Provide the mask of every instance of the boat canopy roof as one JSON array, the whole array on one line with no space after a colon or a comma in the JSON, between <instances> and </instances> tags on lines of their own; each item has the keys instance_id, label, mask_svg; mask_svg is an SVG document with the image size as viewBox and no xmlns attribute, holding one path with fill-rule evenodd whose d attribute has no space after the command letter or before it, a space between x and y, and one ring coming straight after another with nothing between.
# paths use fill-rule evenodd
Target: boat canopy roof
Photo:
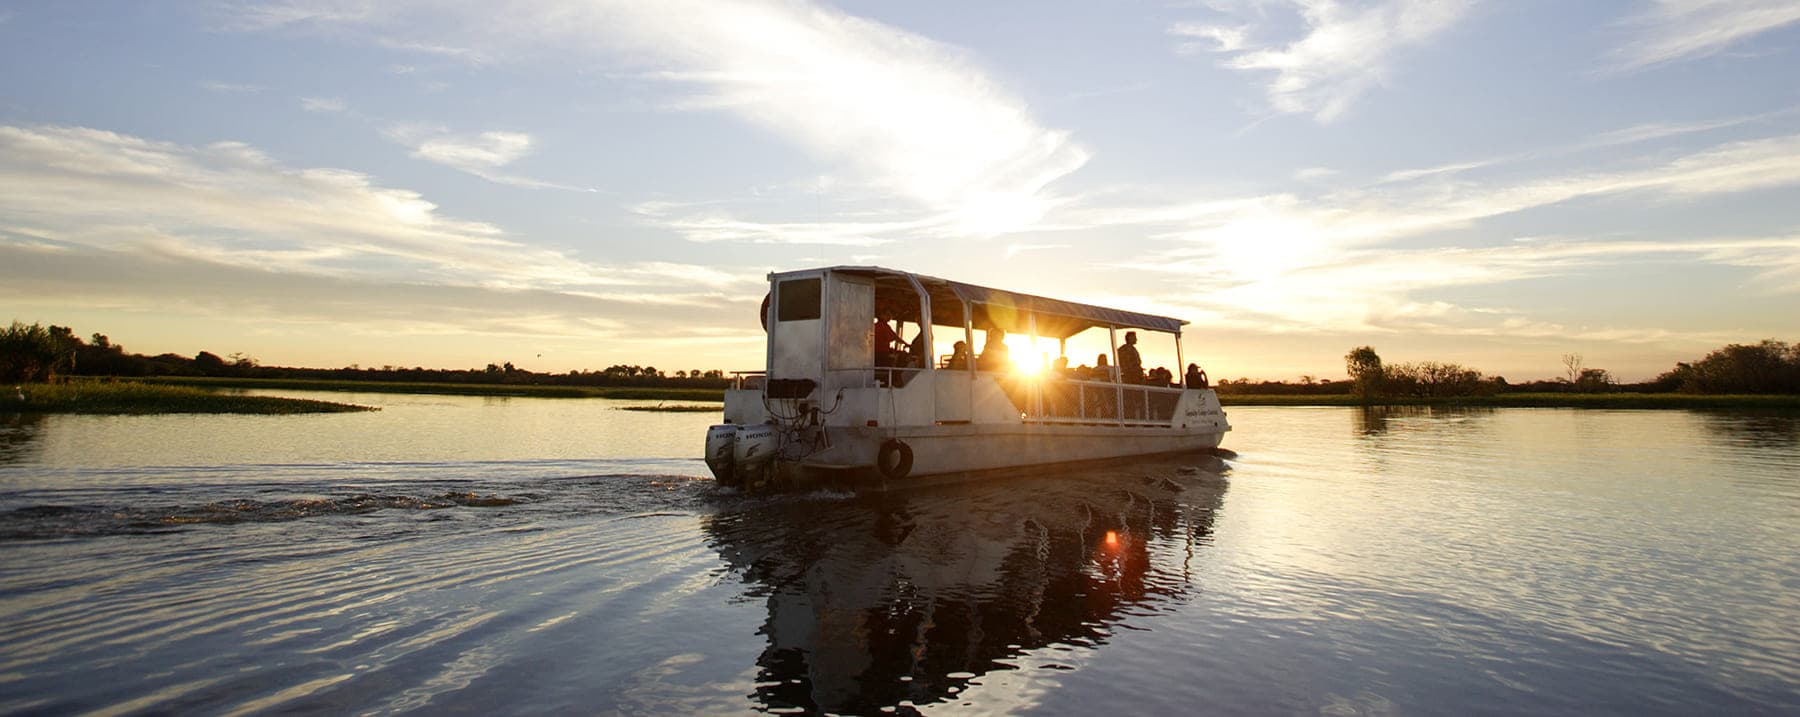
<instances>
[{"instance_id":1,"label":"boat canopy roof","mask_svg":"<svg viewBox=\"0 0 1800 717\"><path fill-rule=\"evenodd\" d=\"M1174 318L1049 298L873 266L839 266L821 269L775 274L772 278L819 272L837 273L869 277L877 283L877 311L889 316L919 323L919 303L911 282L915 279L931 298L932 325L959 326L963 324L962 305L968 304L975 328L999 328L1016 335L1034 332L1040 336L1063 339L1095 327L1135 328L1177 334L1187 322Z\"/></svg>"}]
</instances>

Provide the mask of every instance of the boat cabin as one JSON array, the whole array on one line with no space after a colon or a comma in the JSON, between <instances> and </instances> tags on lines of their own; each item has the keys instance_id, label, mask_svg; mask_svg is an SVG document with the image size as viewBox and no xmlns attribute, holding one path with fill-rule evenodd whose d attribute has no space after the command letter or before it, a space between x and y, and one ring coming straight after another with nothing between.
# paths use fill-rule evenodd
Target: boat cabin
<instances>
[{"instance_id":1,"label":"boat cabin","mask_svg":"<svg viewBox=\"0 0 1800 717\"><path fill-rule=\"evenodd\" d=\"M867 404L868 410L847 410L846 415L869 415L871 421L918 425L969 422L1053 422L1169 425L1185 378L1180 341L1183 320L1065 301L875 267L831 267L773 274L763 316L768 335L765 371L739 373L737 388L757 391L768 399L816 401L820 410L839 408L840 400ZM1176 363L1165 379L1138 371L1122 376L1118 352L1126 332L1140 332L1172 341ZM1087 334L1087 344L1105 349L1106 366L1063 368L1071 338ZM734 422L757 422L760 400L726 417ZM999 342L1002 334L1023 338L1033 356L1011 357L1018 349ZM877 407L878 397L898 389L917 399ZM820 418L829 423L836 412Z\"/></svg>"}]
</instances>

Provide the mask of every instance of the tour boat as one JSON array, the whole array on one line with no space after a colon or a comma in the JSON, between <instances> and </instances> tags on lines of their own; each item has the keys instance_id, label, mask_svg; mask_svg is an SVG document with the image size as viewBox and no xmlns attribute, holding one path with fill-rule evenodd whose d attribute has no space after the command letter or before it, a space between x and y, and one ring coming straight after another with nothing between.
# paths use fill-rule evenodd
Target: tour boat
<instances>
[{"instance_id":1,"label":"tour boat","mask_svg":"<svg viewBox=\"0 0 1800 717\"><path fill-rule=\"evenodd\" d=\"M764 371L736 372L725 396L723 423L708 428L704 459L720 484L752 490L829 485L881 489L933 477L960 477L1023 467L1217 449L1229 426L1216 394L1199 375L1182 370L1182 320L1007 291L879 267L839 266L772 273L762 315L767 337ZM1141 331L1173 338L1175 369L1148 380L1119 361L1122 336ZM1066 358L1070 343L1101 348L1093 368L1067 369L1046 358L1050 350ZM916 331L910 343L899 337Z\"/></svg>"}]
</instances>

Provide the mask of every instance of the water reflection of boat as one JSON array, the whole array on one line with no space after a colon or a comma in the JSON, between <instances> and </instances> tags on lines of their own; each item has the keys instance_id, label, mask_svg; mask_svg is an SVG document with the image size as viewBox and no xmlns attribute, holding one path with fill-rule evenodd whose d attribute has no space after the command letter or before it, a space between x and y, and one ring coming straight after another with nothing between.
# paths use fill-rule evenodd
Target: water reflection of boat
<instances>
[{"instance_id":1,"label":"water reflection of boat","mask_svg":"<svg viewBox=\"0 0 1800 717\"><path fill-rule=\"evenodd\" d=\"M1113 467L1045 472L1030 479L966 482L898 494L877 494L837 500L796 496L712 516L705 525L711 543L748 586L747 595L767 600L766 647L758 661L757 698L766 708L864 714L907 701L920 705L949 699L971 680L996 669L1017 669L1010 663L1027 652L1053 646L1098 646L1130 615L1191 594L1186 572L1197 548L1207 543L1225 487L1223 462L1206 454Z\"/></svg>"},{"instance_id":2,"label":"water reflection of boat","mask_svg":"<svg viewBox=\"0 0 1800 717\"><path fill-rule=\"evenodd\" d=\"M765 370L743 373L725 397L723 423L708 429L705 458L720 482L754 488L836 480L871 486L926 475L958 475L997 469L1215 448L1230 428L1216 395L1197 368L1191 376L1183 370L1180 319L1022 294L877 267L832 267L773 274L763 322L768 333ZM1175 371L1151 377L1136 359L1138 348L1119 348L1139 331L1174 339ZM1086 371L1051 368L1053 355L1067 360L1072 339L1076 346L1102 347L1111 358Z\"/></svg>"}]
</instances>

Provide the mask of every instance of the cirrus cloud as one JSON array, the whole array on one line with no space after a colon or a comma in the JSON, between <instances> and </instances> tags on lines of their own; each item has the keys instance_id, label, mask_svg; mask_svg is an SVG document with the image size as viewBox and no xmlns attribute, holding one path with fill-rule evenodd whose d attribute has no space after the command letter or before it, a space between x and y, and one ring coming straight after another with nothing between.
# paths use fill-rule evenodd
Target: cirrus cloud
<instances>
[{"instance_id":1,"label":"cirrus cloud","mask_svg":"<svg viewBox=\"0 0 1800 717\"><path fill-rule=\"evenodd\" d=\"M344 31L385 48L454 47L495 62L556 49L631 68L674 94L664 109L726 113L768 132L868 185L903 196L940 217L946 230L979 235L1007 232L1029 226L1056 205L1049 185L1082 167L1090 156L1064 131L1043 127L1023 100L993 80L970 55L952 46L815 3L766 0L671 0L653 3L609 1L535 0L473 4L340 2L226 5L229 29L264 30Z\"/></svg>"},{"instance_id":2,"label":"cirrus cloud","mask_svg":"<svg viewBox=\"0 0 1800 717\"><path fill-rule=\"evenodd\" d=\"M1370 3L1353 3L1334 0L1283 0L1276 2L1218 2L1210 5L1233 20L1231 24L1180 22L1169 27L1169 34L1185 39L1175 48L1182 54L1212 52L1225 55L1221 65L1238 71L1275 73L1265 89L1270 106L1279 113L1310 114L1320 122L1331 122L1344 114L1364 93L1383 83L1403 50L1427 44L1457 24L1468 12L1474 0L1386 0ZM1305 29L1303 37L1291 40L1257 40L1252 37L1269 24L1268 7L1291 9Z\"/></svg>"},{"instance_id":3,"label":"cirrus cloud","mask_svg":"<svg viewBox=\"0 0 1800 717\"><path fill-rule=\"evenodd\" d=\"M447 217L417 192L381 186L367 175L338 168L289 168L253 147L232 141L192 147L88 128L0 126L0 211L16 229L68 245L113 249L134 247L274 271L322 274L356 273L393 280L567 289L654 285L671 276L716 287L740 280L715 270L673 265L643 265L636 270L581 261L562 251L529 245L489 223Z\"/></svg>"},{"instance_id":4,"label":"cirrus cloud","mask_svg":"<svg viewBox=\"0 0 1800 717\"><path fill-rule=\"evenodd\" d=\"M1663 64L1711 56L1750 38L1800 21L1800 4L1789 0L1655 0L1649 8L1627 19L1623 24L1636 30L1634 38L1614 51L1615 63L1606 70L1615 72L1636 70Z\"/></svg>"}]
</instances>

